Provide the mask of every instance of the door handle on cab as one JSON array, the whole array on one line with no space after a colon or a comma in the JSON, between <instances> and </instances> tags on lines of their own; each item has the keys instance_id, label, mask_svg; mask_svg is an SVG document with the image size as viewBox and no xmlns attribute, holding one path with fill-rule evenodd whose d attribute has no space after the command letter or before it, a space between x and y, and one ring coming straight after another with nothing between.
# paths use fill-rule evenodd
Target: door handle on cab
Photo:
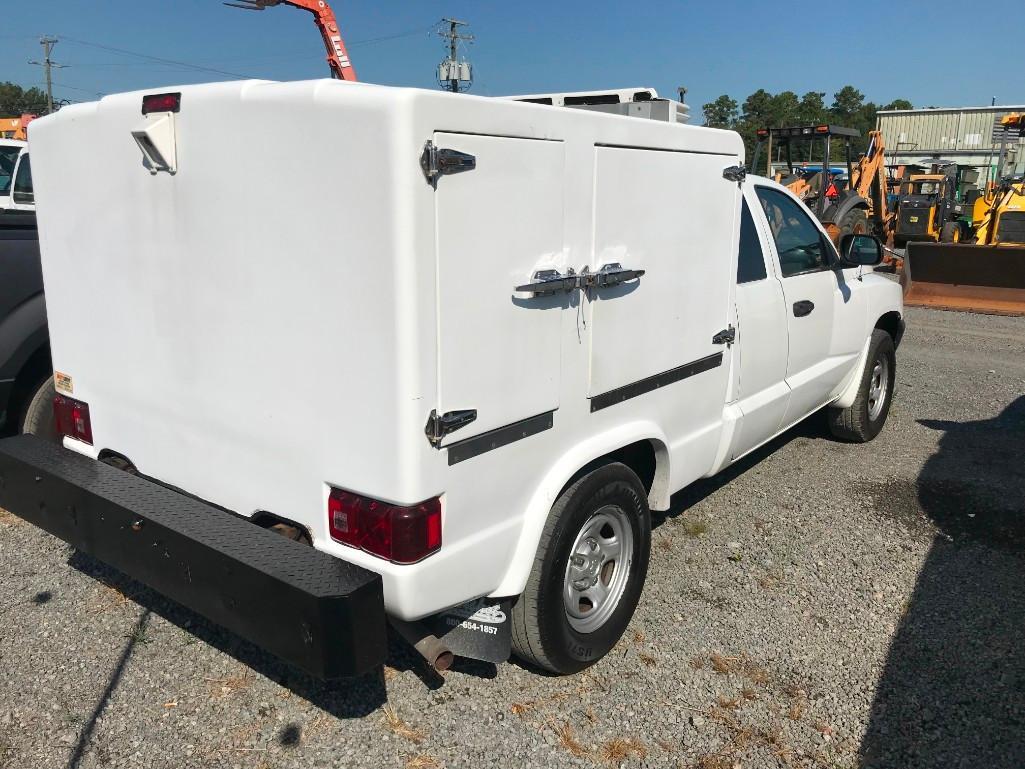
<instances>
[{"instance_id":1,"label":"door handle on cab","mask_svg":"<svg viewBox=\"0 0 1025 769\"><path fill-rule=\"evenodd\" d=\"M795 317L803 317L808 315L813 311L815 306L813 302L809 300L803 300L793 303L793 313Z\"/></svg>"}]
</instances>

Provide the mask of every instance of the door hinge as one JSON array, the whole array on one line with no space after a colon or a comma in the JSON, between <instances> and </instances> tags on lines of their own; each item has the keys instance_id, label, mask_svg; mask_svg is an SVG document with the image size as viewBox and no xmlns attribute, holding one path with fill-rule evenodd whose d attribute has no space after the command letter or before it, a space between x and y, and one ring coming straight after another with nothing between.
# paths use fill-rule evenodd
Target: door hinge
<instances>
[{"instance_id":1,"label":"door hinge","mask_svg":"<svg viewBox=\"0 0 1025 769\"><path fill-rule=\"evenodd\" d=\"M428 140L425 144L420 159L420 166L428 182L433 185L440 176L454 174L474 170L476 166L476 159L474 155L455 150L436 147L432 141Z\"/></svg>"},{"instance_id":2,"label":"door hinge","mask_svg":"<svg viewBox=\"0 0 1025 769\"><path fill-rule=\"evenodd\" d=\"M729 181L739 183L743 183L746 178L746 168L740 165L727 167L723 171L723 178Z\"/></svg>"},{"instance_id":3,"label":"door hinge","mask_svg":"<svg viewBox=\"0 0 1025 769\"><path fill-rule=\"evenodd\" d=\"M732 345L735 341L736 337L736 329L731 323L728 328L721 331L715 334L712 339L712 343L718 345L724 344L728 346Z\"/></svg>"},{"instance_id":4,"label":"door hinge","mask_svg":"<svg viewBox=\"0 0 1025 769\"><path fill-rule=\"evenodd\" d=\"M438 415L436 410L432 410L425 427L425 433L431 445L437 448L445 436L475 421L477 417L477 411L472 409L447 412L442 415Z\"/></svg>"}]
</instances>

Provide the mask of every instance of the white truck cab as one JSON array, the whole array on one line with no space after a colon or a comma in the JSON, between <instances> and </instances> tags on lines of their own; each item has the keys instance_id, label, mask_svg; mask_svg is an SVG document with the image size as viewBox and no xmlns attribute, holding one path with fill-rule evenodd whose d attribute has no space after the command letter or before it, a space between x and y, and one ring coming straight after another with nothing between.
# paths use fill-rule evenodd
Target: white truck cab
<instances>
[{"instance_id":1,"label":"white truck cab","mask_svg":"<svg viewBox=\"0 0 1025 769\"><path fill-rule=\"evenodd\" d=\"M19 211L35 211L34 194L31 173L31 167L27 142L11 139L0 139L0 211L8 210Z\"/></svg>"},{"instance_id":2,"label":"white truck cab","mask_svg":"<svg viewBox=\"0 0 1025 769\"><path fill-rule=\"evenodd\" d=\"M484 632L536 665L558 672L574 672L600 659L621 636L641 595L650 549L650 510L667 510L673 492L717 472L823 406L843 439L871 440L886 421L903 321L900 286L873 271L881 250L870 236L848 237L837 251L810 212L782 186L743 173L744 147L737 133L574 108L331 81L227 83L184 87L165 94L122 94L68 107L33 124L41 246L63 449L43 450L26 438L0 445L1 505L84 547L102 538L82 527L103 525L112 563L316 673L351 672L374 659L385 614L408 636L463 650L443 629ZM301 617L246 614L246 602L271 577L292 588L303 576L252 555L273 547L254 522L313 544L306 549L282 539L281 559L329 557L366 596L361 617L323 632L347 639L318 646L316 629L342 615L319 604ZM75 526L38 514L49 494L75 500ZM256 573L248 583L196 577L209 558L217 574ZM304 587L287 610L325 595ZM260 195L271 172L285 198ZM165 561L137 555L142 541ZM362 663L331 658L356 653Z\"/></svg>"}]
</instances>

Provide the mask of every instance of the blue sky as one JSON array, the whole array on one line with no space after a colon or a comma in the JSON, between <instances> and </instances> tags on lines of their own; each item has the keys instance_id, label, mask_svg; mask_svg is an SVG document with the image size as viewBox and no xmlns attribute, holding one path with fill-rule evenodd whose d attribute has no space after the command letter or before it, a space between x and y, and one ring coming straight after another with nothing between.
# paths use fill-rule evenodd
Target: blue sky
<instances>
[{"instance_id":1,"label":"blue sky","mask_svg":"<svg viewBox=\"0 0 1025 769\"><path fill-rule=\"evenodd\" d=\"M686 85L693 112L725 91L740 100L755 89L827 92L827 104L837 88L850 82L878 103L903 96L918 106L957 106L1025 102L1025 85L1018 66L992 66L992 61L1020 59L1025 32L1025 7L1020 0L986 0L986 17L965 24L966 3L941 0L802 4L754 2L534 2L337 0L334 5L361 81L435 88L434 69L443 56L442 41L429 32L442 15L469 20L476 42L466 50L475 66L474 94L488 95L651 85L672 96L677 85ZM282 6L257 13L231 10L215 0L28 0L4 3L0 13L0 78L28 86L42 83L42 72L26 60L40 58L39 34L61 36L53 58L70 66L55 73L57 97L90 101L96 94L223 79L225 75L157 63L95 47L108 46L247 76L287 80L322 76L326 73L320 41L309 14ZM883 36L856 33L861 19L877 20ZM832 31L824 45L820 40L822 26ZM918 39L929 32L940 36L930 41Z\"/></svg>"}]
</instances>

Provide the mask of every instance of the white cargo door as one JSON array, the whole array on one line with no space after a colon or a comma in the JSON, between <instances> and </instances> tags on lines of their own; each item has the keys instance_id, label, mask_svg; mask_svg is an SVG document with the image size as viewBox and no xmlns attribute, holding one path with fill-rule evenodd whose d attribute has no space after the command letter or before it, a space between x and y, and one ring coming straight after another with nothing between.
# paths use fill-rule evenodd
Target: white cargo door
<instances>
[{"instance_id":1,"label":"white cargo door","mask_svg":"<svg viewBox=\"0 0 1025 769\"><path fill-rule=\"evenodd\" d=\"M438 178L436 195L439 337L439 414L474 409L476 420L444 437L443 446L558 409L559 401L561 316L567 295L533 297L513 290L529 282L536 271L558 267L563 249L563 144L558 142L438 132L434 137L434 145L475 156L475 169Z\"/></svg>"},{"instance_id":2,"label":"white cargo door","mask_svg":"<svg viewBox=\"0 0 1025 769\"><path fill-rule=\"evenodd\" d=\"M739 202L738 184L723 179L723 169L737 163L736 157L613 147L596 147L595 239L592 271L617 262L625 269L646 270L640 280L590 291L592 314L590 397L593 409L663 387L673 387L696 411L708 407L708 420L720 418L725 395L731 353L725 344L713 344L713 336L728 328L736 273L736 231Z\"/></svg>"}]
</instances>

